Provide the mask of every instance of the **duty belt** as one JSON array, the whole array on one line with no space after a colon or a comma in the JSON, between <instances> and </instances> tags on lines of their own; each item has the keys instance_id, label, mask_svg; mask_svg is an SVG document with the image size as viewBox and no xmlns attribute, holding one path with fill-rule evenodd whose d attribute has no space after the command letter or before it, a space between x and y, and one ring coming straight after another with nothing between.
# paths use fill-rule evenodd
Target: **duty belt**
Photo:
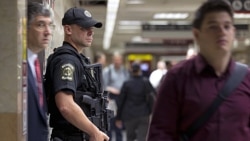
<instances>
[{"instance_id":1,"label":"duty belt","mask_svg":"<svg viewBox=\"0 0 250 141\"><path fill-rule=\"evenodd\" d=\"M52 141L53 141L53 139L57 137L58 138L62 140L60 141L87 141L89 140L89 136L86 133L82 132L71 132L73 131L63 130L53 129L52 132L51 137Z\"/></svg>"}]
</instances>

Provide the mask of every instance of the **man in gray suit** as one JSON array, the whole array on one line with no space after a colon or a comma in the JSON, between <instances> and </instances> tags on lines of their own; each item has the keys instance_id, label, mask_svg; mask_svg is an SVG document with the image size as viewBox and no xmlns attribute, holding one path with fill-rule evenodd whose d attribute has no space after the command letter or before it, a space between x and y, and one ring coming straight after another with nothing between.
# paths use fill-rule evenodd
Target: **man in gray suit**
<instances>
[{"instance_id":1,"label":"man in gray suit","mask_svg":"<svg viewBox=\"0 0 250 141\"><path fill-rule=\"evenodd\" d=\"M28 47L27 51L28 55L27 57L28 71L28 141L48 141L48 136L47 111L47 106L45 100L45 96L43 92L42 77L41 69L39 67L38 53L44 50L48 46L51 39L51 33L54 26L52 22L50 10L45 8L42 4L34 2L30 2L28 5L28 27L27 34Z\"/></svg>"}]
</instances>

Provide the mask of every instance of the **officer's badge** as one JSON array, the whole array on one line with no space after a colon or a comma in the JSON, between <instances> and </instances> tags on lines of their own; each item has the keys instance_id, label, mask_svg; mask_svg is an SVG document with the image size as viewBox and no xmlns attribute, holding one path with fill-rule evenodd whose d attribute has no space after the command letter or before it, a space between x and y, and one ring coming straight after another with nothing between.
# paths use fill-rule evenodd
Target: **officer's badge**
<instances>
[{"instance_id":1,"label":"officer's badge","mask_svg":"<svg viewBox=\"0 0 250 141\"><path fill-rule=\"evenodd\" d=\"M90 17L92 17L91 13L89 11L85 10L84 12L85 16Z\"/></svg>"},{"instance_id":2,"label":"officer's badge","mask_svg":"<svg viewBox=\"0 0 250 141\"><path fill-rule=\"evenodd\" d=\"M65 64L63 65L62 66L62 74L61 79L63 80L67 80L72 81L73 80L73 76L74 70L75 70L73 65L69 64Z\"/></svg>"}]
</instances>

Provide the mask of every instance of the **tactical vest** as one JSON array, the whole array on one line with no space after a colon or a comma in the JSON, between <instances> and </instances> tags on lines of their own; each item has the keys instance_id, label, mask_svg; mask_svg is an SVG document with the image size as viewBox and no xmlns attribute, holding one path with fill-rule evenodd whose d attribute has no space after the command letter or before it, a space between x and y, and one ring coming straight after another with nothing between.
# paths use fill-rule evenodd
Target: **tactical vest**
<instances>
[{"instance_id":1,"label":"tactical vest","mask_svg":"<svg viewBox=\"0 0 250 141\"><path fill-rule=\"evenodd\" d=\"M50 109L52 108L56 108L55 106L55 102L54 98L50 97L55 95L53 94L51 94L51 88L52 84L49 83L53 82L49 79L51 79L50 74L51 63L56 57L64 54L68 54L70 56L75 59L78 58L82 65L83 69L83 75L80 75L86 78L82 78L82 87L78 88L76 93L74 96L74 100L81 108L84 111L85 115L89 117L91 114L90 107L88 104L84 104L82 101L83 94L91 97L94 98L95 95L94 94L96 88L95 84L96 84L94 79L91 79L91 72L88 71L84 66L90 63L86 57L82 56L78 53L72 47L68 48L62 47L58 47L60 48L55 49L53 54L49 56L49 57L47 60L48 65L47 63L46 73L44 77L44 84L46 95L48 106L48 110L50 114L53 111L55 111L55 109ZM73 125L69 124L69 126L61 125L66 129L71 129ZM69 46L67 43L63 45L65 46Z\"/></svg>"}]
</instances>

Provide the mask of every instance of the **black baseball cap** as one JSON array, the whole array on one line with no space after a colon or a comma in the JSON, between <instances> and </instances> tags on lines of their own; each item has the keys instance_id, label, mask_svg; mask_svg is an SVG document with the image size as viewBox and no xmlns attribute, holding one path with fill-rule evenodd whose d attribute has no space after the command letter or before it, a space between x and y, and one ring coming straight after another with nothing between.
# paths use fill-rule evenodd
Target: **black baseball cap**
<instances>
[{"instance_id":1,"label":"black baseball cap","mask_svg":"<svg viewBox=\"0 0 250 141\"><path fill-rule=\"evenodd\" d=\"M62 25L67 25L76 24L84 28L94 27L99 28L103 27L102 26L102 23L97 21L93 19L91 14L90 12L86 10L81 8L74 7L69 9L68 9L64 15L63 19L62 20Z\"/></svg>"}]
</instances>

